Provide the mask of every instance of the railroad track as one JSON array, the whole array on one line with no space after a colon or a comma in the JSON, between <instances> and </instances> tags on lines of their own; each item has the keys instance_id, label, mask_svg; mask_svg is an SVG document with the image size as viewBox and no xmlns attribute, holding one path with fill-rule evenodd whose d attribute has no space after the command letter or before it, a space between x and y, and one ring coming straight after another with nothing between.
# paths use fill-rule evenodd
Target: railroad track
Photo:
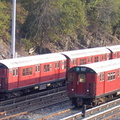
<instances>
[{"instance_id":1,"label":"railroad track","mask_svg":"<svg viewBox=\"0 0 120 120\"><path fill-rule=\"evenodd\" d=\"M65 101L67 101L70 99L67 96L66 90L63 89L65 88L58 89L60 90L56 89L58 90L53 90L49 91L49 94L41 96L40 97L41 93L39 93L32 95L27 96L27 99L23 97L22 96L20 100L19 98L19 102L18 99L14 99L17 100L13 102L12 100L6 101L1 103L0 110L0 120L7 120L11 118L11 119L16 117L20 115L27 114L32 111L39 109L55 104Z\"/></svg>"},{"instance_id":2,"label":"railroad track","mask_svg":"<svg viewBox=\"0 0 120 120\"><path fill-rule=\"evenodd\" d=\"M85 117L83 117L82 109L81 108L77 109L79 108L75 109L74 108L63 110L65 111L58 112L42 118L37 120L54 120L58 119L59 120L100 120L104 119L105 120L109 120L109 119L117 114L120 114L120 98L118 99L117 99L113 101L109 102L99 106L86 110Z\"/></svg>"},{"instance_id":3,"label":"railroad track","mask_svg":"<svg viewBox=\"0 0 120 120\"><path fill-rule=\"evenodd\" d=\"M35 98L39 96L43 96L53 93L61 91L66 90L66 87L60 87L58 88L45 91L40 92L42 91L32 94L28 95L15 98L7 100L1 101L0 102L0 107L2 107L2 105L4 109L4 106L8 105L18 103L18 102L25 101L30 99ZM0 109L0 113L2 110L2 109ZM4 111L5 110L3 110L3 111Z\"/></svg>"}]
</instances>

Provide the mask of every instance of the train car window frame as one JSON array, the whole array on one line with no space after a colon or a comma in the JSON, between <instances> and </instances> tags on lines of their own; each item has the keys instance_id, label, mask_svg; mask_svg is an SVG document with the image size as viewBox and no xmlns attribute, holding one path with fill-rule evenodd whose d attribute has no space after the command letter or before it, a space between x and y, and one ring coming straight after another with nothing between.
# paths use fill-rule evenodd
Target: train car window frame
<instances>
[{"instance_id":1,"label":"train car window frame","mask_svg":"<svg viewBox=\"0 0 120 120\"><path fill-rule=\"evenodd\" d=\"M42 65L39 64L35 66L35 72L40 72L40 66Z\"/></svg>"},{"instance_id":2,"label":"train car window frame","mask_svg":"<svg viewBox=\"0 0 120 120\"><path fill-rule=\"evenodd\" d=\"M82 59L80 59L80 65L86 64L86 58Z\"/></svg>"},{"instance_id":3,"label":"train car window frame","mask_svg":"<svg viewBox=\"0 0 120 120\"><path fill-rule=\"evenodd\" d=\"M86 82L86 78L85 74L78 74L78 80L81 84L82 83Z\"/></svg>"},{"instance_id":4,"label":"train car window frame","mask_svg":"<svg viewBox=\"0 0 120 120\"><path fill-rule=\"evenodd\" d=\"M55 63L55 69L59 69L60 67L60 62L58 61L56 62Z\"/></svg>"},{"instance_id":5,"label":"train car window frame","mask_svg":"<svg viewBox=\"0 0 120 120\"><path fill-rule=\"evenodd\" d=\"M108 60L112 59L111 58L111 54L109 52L108 56Z\"/></svg>"},{"instance_id":6,"label":"train car window frame","mask_svg":"<svg viewBox=\"0 0 120 120\"><path fill-rule=\"evenodd\" d=\"M118 77L120 77L120 69L118 69Z\"/></svg>"},{"instance_id":7,"label":"train car window frame","mask_svg":"<svg viewBox=\"0 0 120 120\"><path fill-rule=\"evenodd\" d=\"M12 75L14 76L18 76L18 68L13 68L12 71Z\"/></svg>"},{"instance_id":8,"label":"train car window frame","mask_svg":"<svg viewBox=\"0 0 120 120\"><path fill-rule=\"evenodd\" d=\"M112 72L108 73L108 81L110 81L115 80L116 72Z\"/></svg>"},{"instance_id":9,"label":"train car window frame","mask_svg":"<svg viewBox=\"0 0 120 120\"><path fill-rule=\"evenodd\" d=\"M99 56L95 56L94 58L94 62L99 62L100 58L99 60Z\"/></svg>"},{"instance_id":10,"label":"train car window frame","mask_svg":"<svg viewBox=\"0 0 120 120\"><path fill-rule=\"evenodd\" d=\"M71 83L69 84L73 84L74 78L74 73L71 73L67 75L67 80L68 84Z\"/></svg>"},{"instance_id":11,"label":"train car window frame","mask_svg":"<svg viewBox=\"0 0 120 120\"><path fill-rule=\"evenodd\" d=\"M113 53L115 58L117 58L117 52L115 52Z\"/></svg>"},{"instance_id":12,"label":"train car window frame","mask_svg":"<svg viewBox=\"0 0 120 120\"><path fill-rule=\"evenodd\" d=\"M100 82L105 80L105 74L104 73L100 73Z\"/></svg>"},{"instance_id":13,"label":"train car window frame","mask_svg":"<svg viewBox=\"0 0 120 120\"><path fill-rule=\"evenodd\" d=\"M24 68L22 71L22 76L32 75L32 67L28 67L30 68Z\"/></svg>"},{"instance_id":14,"label":"train car window frame","mask_svg":"<svg viewBox=\"0 0 120 120\"><path fill-rule=\"evenodd\" d=\"M44 65L44 72L48 72L52 71L52 64L46 64L48 65Z\"/></svg>"},{"instance_id":15,"label":"train car window frame","mask_svg":"<svg viewBox=\"0 0 120 120\"><path fill-rule=\"evenodd\" d=\"M92 63L92 56L89 56L88 59L88 63Z\"/></svg>"},{"instance_id":16,"label":"train car window frame","mask_svg":"<svg viewBox=\"0 0 120 120\"><path fill-rule=\"evenodd\" d=\"M119 58L119 52L117 52L117 58Z\"/></svg>"},{"instance_id":17,"label":"train car window frame","mask_svg":"<svg viewBox=\"0 0 120 120\"><path fill-rule=\"evenodd\" d=\"M77 59L73 59L72 58L71 63L73 63L74 66L77 65Z\"/></svg>"},{"instance_id":18,"label":"train car window frame","mask_svg":"<svg viewBox=\"0 0 120 120\"><path fill-rule=\"evenodd\" d=\"M7 75L7 69L6 68L1 70L3 71L1 73L0 71L0 75ZM0 69L1 69L1 68L0 67Z\"/></svg>"},{"instance_id":19,"label":"train car window frame","mask_svg":"<svg viewBox=\"0 0 120 120\"><path fill-rule=\"evenodd\" d=\"M62 61L62 69L66 69L67 65L67 63L64 59L64 61Z\"/></svg>"},{"instance_id":20,"label":"train car window frame","mask_svg":"<svg viewBox=\"0 0 120 120\"><path fill-rule=\"evenodd\" d=\"M105 54L105 60L107 60L107 54Z\"/></svg>"},{"instance_id":21,"label":"train car window frame","mask_svg":"<svg viewBox=\"0 0 120 120\"><path fill-rule=\"evenodd\" d=\"M102 56L102 60L107 60L107 54L103 54Z\"/></svg>"}]
</instances>

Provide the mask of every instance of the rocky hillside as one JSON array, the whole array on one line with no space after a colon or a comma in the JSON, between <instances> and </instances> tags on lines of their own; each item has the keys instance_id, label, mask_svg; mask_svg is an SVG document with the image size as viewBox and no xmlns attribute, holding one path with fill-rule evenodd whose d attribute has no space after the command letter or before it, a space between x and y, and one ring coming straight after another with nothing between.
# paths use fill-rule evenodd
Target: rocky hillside
<instances>
[{"instance_id":1,"label":"rocky hillside","mask_svg":"<svg viewBox=\"0 0 120 120\"><path fill-rule=\"evenodd\" d=\"M92 47L101 47L101 46L118 45L120 44L120 39L117 38L109 35L106 36L97 36L97 38L95 39L94 36L91 35L86 36L86 37L81 39L80 38L79 39L77 37L74 37L74 38L67 38L62 41L61 43L53 44L54 43L48 42L48 43L44 43L43 46L44 49L43 50L42 53L60 52L60 51L67 51L68 50L86 49L86 48L92 48ZM1 47L0 47L0 59L6 59L6 58L10 58L10 52L11 52L10 44L6 44L3 40L0 40ZM28 56L28 55L36 55L37 53L36 52L37 52L37 48L36 48L36 52L34 51L34 49L30 49L29 51L26 51L24 47L19 47L17 45L16 52L17 52L18 57L22 57L22 56ZM70 41L72 41L72 42L68 42L69 41L69 39L72 39ZM79 43L76 43L76 41L79 41ZM68 41L66 39L68 39Z\"/></svg>"},{"instance_id":2,"label":"rocky hillside","mask_svg":"<svg viewBox=\"0 0 120 120\"><path fill-rule=\"evenodd\" d=\"M16 50L18 57L32 55L47 53L64 51L68 50L72 50L89 48L93 47L113 45L120 44L120 0L91 0L93 1L87 0L66 0L62 1L56 0L22 0L17 1L17 5L16 38ZM11 17L11 13L12 3L8 0L0 1L0 17L1 15L0 24L0 41L1 45L0 50L0 59L10 58L11 44Z\"/></svg>"}]
</instances>

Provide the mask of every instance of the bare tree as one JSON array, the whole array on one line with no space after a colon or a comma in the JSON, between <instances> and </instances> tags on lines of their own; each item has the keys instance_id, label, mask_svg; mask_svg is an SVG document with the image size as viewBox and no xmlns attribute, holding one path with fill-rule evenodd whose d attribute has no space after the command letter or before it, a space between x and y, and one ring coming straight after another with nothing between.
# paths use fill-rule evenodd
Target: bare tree
<instances>
[{"instance_id":1,"label":"bare tree","mask_svg":"<svg viewBox=\"0 0 120 120\"><path fill-rule=\"evenodd\" d=\"M52 25L53 27L56 23L55 24L56 13L57 9L53 6L55 5L51 2L55 0L37 0L34 4L33 10L31 14L33 14L31 15L35 17L34 18L31 25L30 30L31 35L33 40L40 48L40 54L42 51L43 42L47 42L48 38L49 39L48 33L51 29L52 31Z\"/></svg>"}]
</instances>

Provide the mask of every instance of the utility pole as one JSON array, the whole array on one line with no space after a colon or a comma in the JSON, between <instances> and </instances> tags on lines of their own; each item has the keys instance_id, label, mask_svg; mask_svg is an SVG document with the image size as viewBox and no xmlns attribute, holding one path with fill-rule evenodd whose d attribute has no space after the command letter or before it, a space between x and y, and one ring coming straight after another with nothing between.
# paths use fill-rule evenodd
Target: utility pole
<instances>
[{"instance_id":1,"label":"utility pole","mask_svg":"<svg viewBox=\"0 0 120 120\"><path fill-rule=\"evenodd\" d=\"M15 54L15 38L16 24L16 0L12 0L12 35L11 40L12 38L11 43L11 58L15 58L16 57Z\"/></svg>"}]
</instances>

